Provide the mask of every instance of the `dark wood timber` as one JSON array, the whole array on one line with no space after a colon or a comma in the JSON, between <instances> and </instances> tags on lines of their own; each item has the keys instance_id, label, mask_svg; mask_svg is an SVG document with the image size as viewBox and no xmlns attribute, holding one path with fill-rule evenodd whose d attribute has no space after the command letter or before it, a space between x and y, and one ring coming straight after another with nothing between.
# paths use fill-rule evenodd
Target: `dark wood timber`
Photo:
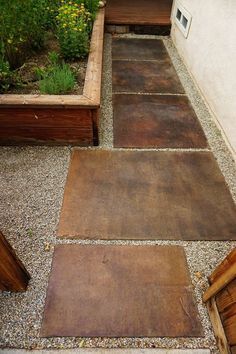
<instances>
[{"instance_id":1,"label":"dark wood timber","mask_svg":"<svg viewBox=\"0 0 236 354\"><path fill-rule=\"evenodd\" d=\"M113 96L113 112L114 144L115 147L157 148L206 148L208 144L206 138L196 115L187 97L183 96L161 95L127 95L118 94Z\"/></svg>"},{"instance_id":2,"label":"dark wood timber","mask_svg":"<svg viewBox=\"0 0 236 354\"><path fill-rule=\"evenodd\" d=\"M226 354L234 353L236 344L236 247L223 261L209 277L210 286L204 294L203 299L207 303L210 316L212 323L219 348L221 353ZM214 312L208 304L215 303Z\"/></svg>"},{"instance_id":3,"label":"dark wood timber","mask_svg":"<svg viewBox=\"0 0 236 354\"><path fill-rule=\"evenodd\" d=\"M117 60L118 59L128 59L151 60L168 60L168 54L163 43L163 41L154 39L140 39L134 38L130 39L122 38L114 38L112 42L112 58Z\"/></svg>"},{"instance_id":4,"label":"dark wood timber","mask_svg":"<svg viewBox=\"0 0 236 354\"><path fill-rule=\"evenodd\" d=\"M225 332L228 342L231 345L236 345L236 272L235 275L235 279L226 286L216 297L216 301L218 309Z\"/></svg>"},{"instance_id":5,"label":"dark wood timber","mask_svg":"<svg viewBox=\"0 0 236 354\"><path fill-rule=\"evenodd\" d=\"M26 291L30 276L26 269L18 258L10 245L0 231L0 290L7 291L17 292L21 292Z\"/></svg>"},{"instance_id":6,"label":"dark wood timber","mask_svg":"<svg viewBox=\"0 0 236 354\"><path fill-rule=\"evenodd\" d=\"M93 133L93 110L83 109L49 108L46 109L30 107L32 108L5 108L1 107L0 112L0 145L15 143L24 144L57 144L68 143L78 145L93 145L94 134Z\"/></svg>"},{"instance_id":7,"label":"dark wood timber","mask_svg":"<svg viewBox=\"0 0 236 354\"><path fill-rule=\"evenodd\" d=\"M139 93L137 92L146 93L184 93L184 90L180 82L176 72L173 66L169 57L167 57L166 60L161 60L153 62L151 61L135 61L113 60L112 66L113 68L113 92L132 92Z\"/></svg>"},{"instance_id":8,"label":"dark wood timber","mask_svg":"<svg viewBox=\"0 0 236 354\"><path fill-rule=\"evenodd\" d=\"M107 2L105 19L106 23L111 24L126 24L149 25L171 25L170 19L171 15L172 0L135 0L130 1L124 0L108 0Z\"/></svg>"},{"instance_id":9,"label":"dark wood timber","mask_svg":"<svg viewBox=\"0 0 236 354\"><path fill-rule=\"evenodd\" d=\"M41 335L45 337L63 336L86 337L159 337L165 336L172 337L197 337L202 336L202 329L198 318L196 306L193 297L193 291L183 248L179 247L135 246L101 246L62 245L56 246L48 289Z\"/></svg>"},{"instance_id":10,"label":"dark wood timber","mask_svg":"<svg viewBox=\"0 0 236 354\"><path fill-rule=\"evenodd\" d=\"M232 354L236 354L236 346L232 346L231 348L231 352Z\"/></svg>"},{"instance_id":11,"label":"dark wood timber","mask_svg":"<svg viewBox=\"0 0 236 354\"><path fill-rule=\"evenodd\" d=\"M75 149L72 156L65 192L58 233L60 237L91 239L172 239L195 240L236 240L236 207L212 153L208 152L164 152L142 151L79 151Z\"/></svg>"},{"instance_id":12,"label":"dark wood timber","mask_svg":"<svg viewBox=\"0 0 236 354\"><path fill-rule=\"evenodd\" d=\"M230 269L232 265L236 264L236 249L233 249L230 253L215 270L209 277L209 281L211 285L221 278L224 274L224 273Z\"/></svg>"}]
</instances>

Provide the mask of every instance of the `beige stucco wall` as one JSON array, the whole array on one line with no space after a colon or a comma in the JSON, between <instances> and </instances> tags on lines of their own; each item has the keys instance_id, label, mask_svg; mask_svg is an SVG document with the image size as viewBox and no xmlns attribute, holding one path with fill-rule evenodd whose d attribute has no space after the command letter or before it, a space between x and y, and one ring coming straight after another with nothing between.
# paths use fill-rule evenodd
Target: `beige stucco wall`
<instances>
[{"instance_id":1,"label":"beige stucco wall","mask_svg":"<svg viewBox=\"0 0 236 354\"><path fill-rule=\"evenodd\" d=\"M235 153L236 151L236 0L177 0L192 16L192 22L187 40L182 34L172 19L172 38L180 54L210 107Z\"/></svg>"}]
</instances>

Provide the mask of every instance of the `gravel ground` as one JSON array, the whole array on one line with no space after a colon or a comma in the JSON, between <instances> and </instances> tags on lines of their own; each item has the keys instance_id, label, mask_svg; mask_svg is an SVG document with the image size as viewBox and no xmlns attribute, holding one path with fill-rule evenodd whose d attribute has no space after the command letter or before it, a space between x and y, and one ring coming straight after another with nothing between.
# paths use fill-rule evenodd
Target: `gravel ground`
<instances>
[{"instance_id":1,"label":"gravel ground","mask_svg":"<svg viewBox=\"0 0 236 354\"><path fill-rule=\"evenodd\" d=\"M0 152L0 191L1 195L0 214L0 228L14 247L32 276L28 290L25 294L12 294L5 292L0 294L0 348L23 348L27 349L93 347L114 348L199 348L208 348L217 353L216 345L206 309L201 300L203 292L208 286L207 277L236 244L236 242L193 242L171 241L69 241L56 239L56 231L70 156L70 147L31 147L19 148L1 147ZM180 245L185 248L201 320L204 330L204 338L180 338L176 339L166 338L119 338L115 339L99 338L65 338L43 339L39 336L48 279L53 253L53 245L62 243L93 244L115 244L122 245L126 244L143 245ZM189 97L198 115L209 141L211 147L218 161L233 196L236 202L236 171L235 164L225 144L223 139L176 51L170 39L164 37L164 42ZM113 134L112 129L111 78L111 36L106 34L105 45L102 114L101 121L100 148L112 149Z\"/></svg>"}]
</instances>

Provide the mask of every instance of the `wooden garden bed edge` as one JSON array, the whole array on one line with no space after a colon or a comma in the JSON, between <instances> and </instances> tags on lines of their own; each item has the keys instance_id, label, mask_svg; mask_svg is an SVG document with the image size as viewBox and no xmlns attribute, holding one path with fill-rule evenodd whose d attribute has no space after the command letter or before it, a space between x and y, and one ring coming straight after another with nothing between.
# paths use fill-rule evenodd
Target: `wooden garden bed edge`
<instances>
[{"instance_id":1,"label":"wooden garden bed edge","mask_svg":"<svg viewBox=\"0 0 236 354\"><path fill-rule=\"evenodd\" d=\"M15 107L30 106L46 107L50 106L64 108L62 107L79 108L89 108L96 109L100 107L101 95L101 83L102 71L103 49L104 27L105 10L104 8L99 10L96 18L94 22L93 30L91 38L90 48L83 92L83 95L49 95L5 94L0 95L0 107L8 107L17 106Z\"/></svg>"}]
</instances>

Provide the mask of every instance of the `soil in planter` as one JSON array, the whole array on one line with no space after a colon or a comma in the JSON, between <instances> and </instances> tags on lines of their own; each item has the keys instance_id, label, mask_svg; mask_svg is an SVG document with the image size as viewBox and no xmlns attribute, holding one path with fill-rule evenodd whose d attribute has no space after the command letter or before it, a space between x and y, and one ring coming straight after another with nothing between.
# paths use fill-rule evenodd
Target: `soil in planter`
<instances>
[{"instance_id":1,"label":"soil in planter","mask_svg":"<svg viewBox=\"0 0 236 354\"><path fill-rule=\"evenodd\" d=\"M39 88L39 80L36 74L36 69L39 68L43 69L47 67L49 63L48 56L49 53L52 52L60 53L58 42L53 33L48 33L44 48L42 48L39 52L31 54L27 59L23 65L15 71L19 85L12 87L10 87L7 91L8 94L41 94ZM87 63L87 57L86 59L80 60L73 62L67 62L72 70L75 76L76 80L76 84L72 91L66 94L70 94L81 95L83 92L84 82L86 73Z\"/></svg>"}]
</instances>

